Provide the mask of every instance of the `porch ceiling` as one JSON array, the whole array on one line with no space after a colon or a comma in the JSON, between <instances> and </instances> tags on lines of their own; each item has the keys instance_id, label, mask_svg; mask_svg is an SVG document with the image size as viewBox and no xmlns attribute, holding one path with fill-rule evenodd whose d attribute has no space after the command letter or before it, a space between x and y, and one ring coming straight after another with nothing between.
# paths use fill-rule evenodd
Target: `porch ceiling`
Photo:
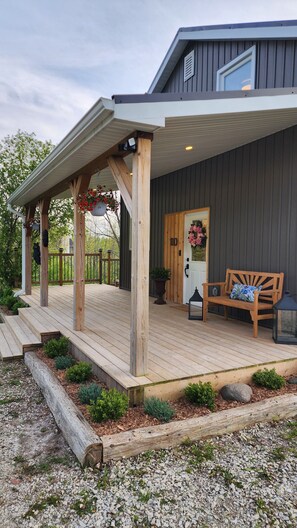
<instances>
[{"instance_id":1,"label":"porch ceiling","mask_svg":"<svg viewBox=\"0 0 297 528\"><path fill-rule=\"evenodd\" d=\"M116 189L115 183L109 169L104 165L104 153L116 145L136 130L141 130L154 133L152 148L152 164L151 177L155 178L203 160L297 124L297 95L293 90L289 93L284 91L275 95L265 95L255 92L252 96L244 97L236 92L230 94L230 98L220 96L190 100L166 101L164 97L159 101L152 100L136 101L120 103L108 100L100 100L57 147L53 152L29 177L8 200L13 205L23 205L35 201L42 195L65 197L70 195L67 189L67 180L80 169L82 174L86 173L86 165L99 156L103 156L99 174L93 166L91 185L101 184ZM127 156L126 163L131 168L131 156ZM193 145L192 151L184 151L187 145Z\"/></svg>"}]
</instances>

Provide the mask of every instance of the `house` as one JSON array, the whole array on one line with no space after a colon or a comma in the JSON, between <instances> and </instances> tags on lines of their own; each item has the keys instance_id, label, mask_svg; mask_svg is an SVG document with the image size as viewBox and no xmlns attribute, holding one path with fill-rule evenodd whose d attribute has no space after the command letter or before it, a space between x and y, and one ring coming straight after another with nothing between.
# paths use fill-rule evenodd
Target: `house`
<instances>
[{"instance_id":1,"label":"house","mask_svg":"<svg viewBox=\"0 0 297 528\"><path fill-rule=\"evenodd\" d=\"M24 206L29 218L38 204L41 212L41 231L47 228L47 212L51 198L73 195L74 199L75 245L74 330L84 330L85 293L83 256L84 250L84 217L79 212L75 200L81 190L98 183L120 190L123 201L121 231L121 269L120 288L131 291L131 310L130 373L135 377L145 376L148 371L149 293L149 261L151 267L165 265L173 270L167 298L174 303L186 304L194 289L206 280L223 280L226 268L232 268L285 273L286 286L294 294L297 290L296 256L297 252L297 21L287 21L184 28L179 29L146 95L116 95L109 99L100 99L46 159L9 198L10 207ZM189 226L199 220L207 231L207 245L199 251L193 251L187 239ZM48 305L47 262L47 247L41 246L42 266L40 296L41 307ZM26 295L31 294L31 230L27 230L24 258ZM132 220L132 245L129 240L130 216Z\"/></svg>"}]
</instances>

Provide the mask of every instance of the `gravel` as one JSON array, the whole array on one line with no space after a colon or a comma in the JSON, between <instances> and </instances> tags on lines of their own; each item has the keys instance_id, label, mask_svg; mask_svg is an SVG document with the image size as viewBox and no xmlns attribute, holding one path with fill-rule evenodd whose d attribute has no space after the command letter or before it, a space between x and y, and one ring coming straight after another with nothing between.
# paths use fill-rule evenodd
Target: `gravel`
<instances>
[{"instance_id":1,"label":"gravel","mask_svg":"<svg viewBox=\"0 0 297 528\"><path fill-rule=\"evenodd\" d=\"M278 527L297 528L297 419L265 425L261 424L247 430L204 442L188 443L178 448L145 453L137 458L124 460L104 467L100 470L81 469L58 430L39 390L23 362L8 362L0 364L0 454L0 528L28 527L37 528L105 528L110 527L137 528L154 527L169 528Z\"/></svg>"}]
</instances>

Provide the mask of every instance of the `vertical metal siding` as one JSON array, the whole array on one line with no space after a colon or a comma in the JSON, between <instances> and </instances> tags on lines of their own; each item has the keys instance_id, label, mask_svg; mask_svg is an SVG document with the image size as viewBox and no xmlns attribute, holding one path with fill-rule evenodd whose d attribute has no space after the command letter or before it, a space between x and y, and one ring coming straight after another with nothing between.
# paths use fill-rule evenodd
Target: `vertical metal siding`
<instances>
[{"instance_id":1,"label":"vertical metal siding","mask_svg":"<svg viewBox=\"0 0 297 528\"><path fill-rule=\"evenodd\" d=\"M227 267L260 271L285 272L285 285L293 293L297 293L297 177L297 126L296 126L189 167L177 171L152 181L151 190L151 243L150 262L151 266L162 266L163 260L164 214L169 213L210 206L210 225L209 280L223 280ZM121 287L130 288L130 253L128 247L128 214L123 206L121 237Z\"/></svg>"},{"instance_id":2,"label":"vertical metal siding","mask_svg":"<svg viewBox=\"0 0 297 528\"><path fill-rule=\"evenodd\" d=\"M297 38L296 41L288 40L238 41L218 41L200 42L196 41L189 43L182 56L171 75L162 92L178 93L187 92L203 92L216 90L216 78L217 70L235 58L253 45L256 45L256 68L255 87L260 89L267 88L276 88L297 86ZM183 79L183 70L184 58L193 48L195 51L195 75L185 83Z\"/></svg>"}]
</instances>

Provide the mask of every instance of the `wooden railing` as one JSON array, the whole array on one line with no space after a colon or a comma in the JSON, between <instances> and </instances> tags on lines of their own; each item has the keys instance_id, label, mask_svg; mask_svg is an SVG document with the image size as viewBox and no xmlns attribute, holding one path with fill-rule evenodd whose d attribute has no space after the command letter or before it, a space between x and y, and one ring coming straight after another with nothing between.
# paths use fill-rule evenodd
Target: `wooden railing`
<instances>
[{"instance_id":1,"label":"wooden railing","mask_svg":"<svg viewBox=\"0 0 297 528\"><path fill-rule=\"evenodd\" d=\"M85 253L85 283L92 283L109 284L117 285L119 281L119 258L113 258L111 250L107 251L107 256L103 258L103 252L101 249L96 253ZM73 282L74 274L74 264L73 253L63 253L63 249L59 249L59 253L49 253L48 258L49 284L58 284L61 286L64 284ZM40 274L40 267L33 260L32 271L32 284L39 284Z\"/></svg>"}]
</instances>

